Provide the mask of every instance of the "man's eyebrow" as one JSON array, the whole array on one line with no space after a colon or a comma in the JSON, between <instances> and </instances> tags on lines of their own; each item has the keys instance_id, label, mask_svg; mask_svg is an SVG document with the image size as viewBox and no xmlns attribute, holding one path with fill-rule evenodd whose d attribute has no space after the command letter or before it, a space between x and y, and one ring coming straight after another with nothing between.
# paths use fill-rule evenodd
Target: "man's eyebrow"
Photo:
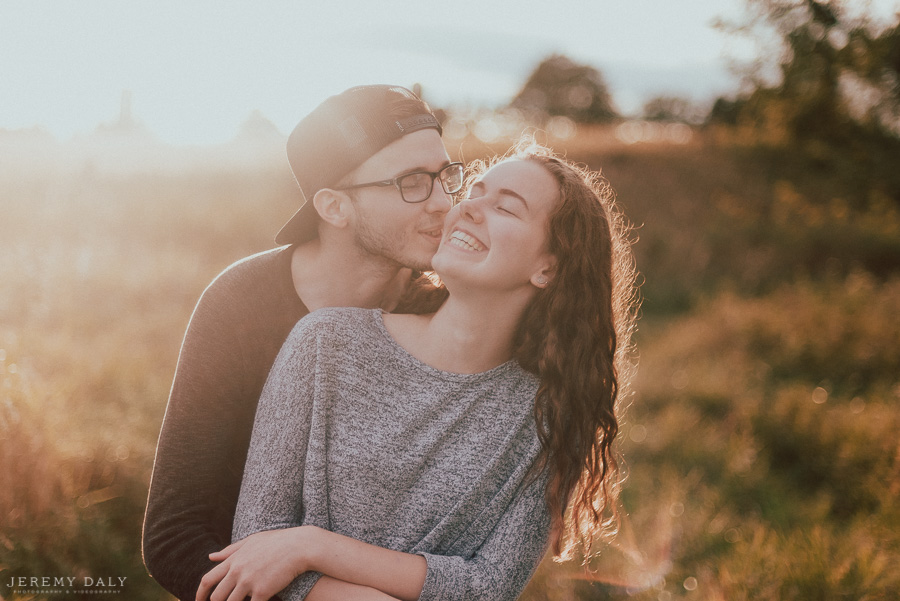
<instances>
[{"instance_id":1,"label":"man's eyebrow","mask_svg":"<svg viewBox=\"0 0 900 601\"><path fill-rule=\"evenodd\" d=\"M422 165L415 167L405 169L397 173L393 176L394 178L413 173L420 172L432 172L427 166ZM441 165L436 171L439 171L448 165L453 161L447 160L443 161Z\"/></svg>"}]
</instances>

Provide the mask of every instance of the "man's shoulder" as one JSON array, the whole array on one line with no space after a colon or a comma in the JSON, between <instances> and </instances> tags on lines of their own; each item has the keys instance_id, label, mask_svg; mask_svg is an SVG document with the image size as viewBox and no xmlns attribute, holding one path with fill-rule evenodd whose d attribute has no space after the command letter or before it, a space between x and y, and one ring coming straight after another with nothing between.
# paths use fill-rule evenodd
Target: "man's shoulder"
<instances>
[{"instance_id":1,"label":"man's shoulder","mask_svg":"<svg viewBox=\"0 0 900 601\"><path fill-rule=\"evenodd\" d=\"M289 263L292 247L277 247L242 258L233 263L223 270L213 281L209 286L228 286L241 285L258 280L278 277L285 262Z\"/></svg>"},{"instance_id":2,"label":"man's shoulder","mask_svg":"<svg viewBox=\"0 0 900 601\"><path fill-rule=\"evenodd\" d=\"M248 256L233 263L217 275L204 291L201 302L207 304L232 303L239 302L242 297L249 302L260 302L271 293L293 286L290 282L290 247L279 247Z\"/></svg>"}]
</instances>

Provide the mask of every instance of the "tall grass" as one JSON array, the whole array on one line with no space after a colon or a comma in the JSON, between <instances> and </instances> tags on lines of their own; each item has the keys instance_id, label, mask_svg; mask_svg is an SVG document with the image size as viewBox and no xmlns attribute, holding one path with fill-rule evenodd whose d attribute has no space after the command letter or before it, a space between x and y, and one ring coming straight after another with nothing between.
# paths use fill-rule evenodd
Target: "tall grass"
<instances>
[{"instance_id":1,"label":"tall grass","mask_svg":"<svg viewBox=\"0 0 900 601\"><path fill-rule=\"evenodd\" d=\"M621 535L585 568L544 562L523 599L900 599L900 448L897 441L900 395L900 238L897 200L889 181L875 179L866 187L842 171L822 173L804 160L775 160L775 151L700 143L677 147L628 147L583 135L572 143L570 157L604 170L638 232L637 259L644 278L645 313L638 336L640 367L622 431L627 477ZM0 172L0 596L11 576L127 576L123 599L158 600L169 598L145 573L140 560L140 526L155 444L184 326L203 287L233 260L270 247L272 236L297 206L296 191L286 166L220 170L209 167L117 175L93 169ZM471 144L459 148L470 158L489 149Z\"/></svg>"},{"instance_id":2,"label":"tall grass","mask_svg":"<svg viewBox=\"0 0 900 601\"><path fill-rule=\"evenodd\" d=\"M895 316L900 314L900 277L879 285L873 277L859 272L844 280L788 284L761 298L742 298L728 292L714 297L688 314L653 325L641 343L641 369L624 434L623 451L629 471L623 502L626 512L619 538L585 569L545 565L528 597L568 599L900 599L900 443L895 433L900 430L899 338Z\"/></svg>"},{"instance_id":3,"label":"tall grass","mask_svg":"<svg viewBox=\"0 0 900 601\"><path fill-rule=\"evenodd\" d=\"M161 599L169 597L147 577L140 558L140 529L155 446L181 338L194 303L207 283L231 261L268 247L274 225L289 215L297 200L287 169L274 168L263 172L209 172L102 176L93 172L57 173L28 178L7 172L0 183L3 218L0 228L0 412L0 595L12 576L126 577L128 599Z\"/></svg>"}]
</instances>

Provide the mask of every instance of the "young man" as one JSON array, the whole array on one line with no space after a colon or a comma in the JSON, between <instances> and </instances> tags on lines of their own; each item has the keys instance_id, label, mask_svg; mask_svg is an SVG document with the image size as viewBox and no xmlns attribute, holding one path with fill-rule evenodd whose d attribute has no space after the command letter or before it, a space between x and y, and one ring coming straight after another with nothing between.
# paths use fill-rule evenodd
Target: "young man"
<instances>
[{"instance_id":1,"label":"young man","mask_svg":"<svg viewBox=\"0 0 900 601\"><path fill-rule=\"evenodd\" d=\"M439 244L444 216L451 206L451 195L462 187L462 165L451 162L440 139L441 127L427 105L403 87L360 86L328 99L298 124L286 143L290 165L306 201L275 238L281 247L246 258L227 268L204 292L192 316L182 346L157 449L143 531L143 557L149 572L163 587L183 601L194 600L201 578L215 565L207 556L228 545L257 403L273 360L295 323L310 311L329 306L379 307L402 311L401 298L409 298L412 272L426 270Z\"/></svg>"}]
</instances>

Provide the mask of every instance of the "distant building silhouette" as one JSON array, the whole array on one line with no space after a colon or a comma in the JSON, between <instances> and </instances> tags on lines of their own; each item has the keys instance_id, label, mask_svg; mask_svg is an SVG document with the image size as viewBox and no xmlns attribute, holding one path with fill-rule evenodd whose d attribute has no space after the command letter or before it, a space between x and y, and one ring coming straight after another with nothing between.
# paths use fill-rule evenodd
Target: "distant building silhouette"
<instances>
[{"instance_id":1,"label":"distant building silhouette","mask_svg":"<svg viewBox=\"0 0 900 601\"><path fill-rule=\"evenodd\" d=\"M120 112L117 120L111 122L99 124L95 130L95 134L105 135L110 134L126 137L127 136L146 138L152 137L149 131L139 122L134 118L132 108L133 96L132 92L125 89L122 93L120 105Z\"/></svg>"},{"instance_id":2,"label":"distant building silhouette","mask_svg":"<svg viewBox=\"0 0 900 601\"><path fill-rule=\"evenodd\" d=\"M244 143L263 143L276 142L280 144L284 139L284 135L280 132L275 124L263 115L261 111L257 110L253 110L247 118L240 126L234 140L235 142Z\"/></svg>"}]
</instances>

